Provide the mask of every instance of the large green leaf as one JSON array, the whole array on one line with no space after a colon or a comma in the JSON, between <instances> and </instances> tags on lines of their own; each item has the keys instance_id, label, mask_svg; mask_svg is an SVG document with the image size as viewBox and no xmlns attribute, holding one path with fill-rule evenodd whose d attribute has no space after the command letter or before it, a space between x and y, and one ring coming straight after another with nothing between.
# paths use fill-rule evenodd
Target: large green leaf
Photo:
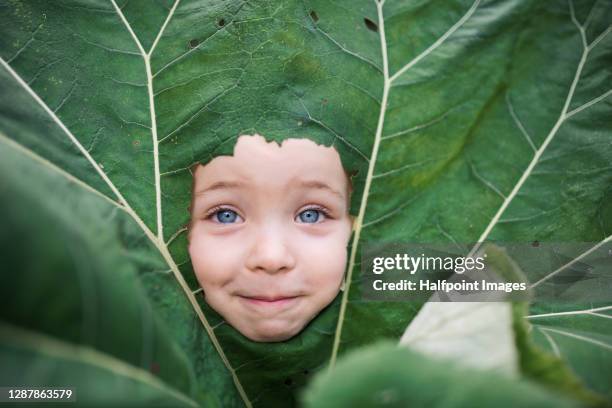
<instances>
[{"instance_id":1,"label":"large green leaf","mask_svg":"<svg viewBox=\"0 0 612 408\"><path fill-rule=\"evenodd\" d=\"M224 370L223 364L215 358L214 351L199 333L201 325L174 279L165 272L167 266L136 223L107 198L53 165L0 134L0 210L3 215L0 231L0 245L3 249L3 272L0 276L0 298L4 299L0 313L0 382L6 386L75 387L78 402L96 403L143 404L151 400L173 405L193 406L210 401L231 402L231 394L224 398L217 390L220 379L206 374Z\"/></svg>"},{"instance_id":2,"label":"large green leaf","mask_svg":"<svg viewBox=\"0 0 612 408\"><path fill-rule=\"evenodd\" d=\"M576 401L545 390L530 382L500 374L498 371L477 369L457 363L451 359L429 357L407 349L398 347L391 343L381 342L343 356L335 371L320 373L304 395L305 407L355 407L359 408L382 407L442 407L446 408L477 407L572 407L580 406Z\"/></svg>"},{"instance_id":3,"label":"large green leaf","mask_svg":"<svg viewBox=\"0 0 612 408\"><path fill-rule=\"evenodd\" d=\"M609 1L462 0L448 1L205 1L1 0L0 73L0 130L24 153L17 161L37 160L99 193L129 222L134 238L120 242L139 278L171 347L183 348L201 390L225 404L286 405L296 400L296 393L313 373L344 352L382 337L398 338L420 306L407 303L364 302L360 295L359 253L365 242L585 241L609 249L612 238L612 159L610 99L612 6ZM257 132L273 140L304 136L337 148L348 171L357 171L352 207L358 221L350 251L347 288L302 334L285 343L260 344L247 341L204 304L188 260L185 233L191 185L190 165L230 152L238 135ZM593 389L609 394L611 321L594 312L530 319L533 323L547 321L545 333L556 341L554 348ZM71 342L90 344L54 328L31 326L27 318L12 318L13 323ZM54 194L55 180L48 195L34 188L34 175L15 175L34 203ZM134 365L134 354L122 355L119 340L109 349L93 346ZM74 213L71 195L58 195L54 202L66 204L65 214ZM564 312L608 307L604 304L587 307L571 305ZM58 290L58 281L39 283L48 291ZM556 313L535 304L533 314ZM29 291L15 291L13 295L20 303ZM173 385L200 402L195 392ZM138 333L119 320L126 333ZM106 267L105 274L117 273L114 267Z\"/></svg>"}]
</instances>

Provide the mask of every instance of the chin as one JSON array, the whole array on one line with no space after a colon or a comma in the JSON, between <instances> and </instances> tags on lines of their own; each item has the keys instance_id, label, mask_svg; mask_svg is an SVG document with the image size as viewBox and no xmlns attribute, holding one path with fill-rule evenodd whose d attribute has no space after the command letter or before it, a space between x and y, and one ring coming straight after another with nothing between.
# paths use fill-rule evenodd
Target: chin
<instances>
[{"instance_id":1,"label":"chin","mask_svg":"<svg viewBox=\"0 0 612 408\"><path fill-rule=\"evenodd\" d=\"M279 342L287 340L299 333L304 325L296 326L295 323L277 322L266 322L258 325L243 333L245 336L254 341L261 342Z\"/></svg>"}]
</instances>

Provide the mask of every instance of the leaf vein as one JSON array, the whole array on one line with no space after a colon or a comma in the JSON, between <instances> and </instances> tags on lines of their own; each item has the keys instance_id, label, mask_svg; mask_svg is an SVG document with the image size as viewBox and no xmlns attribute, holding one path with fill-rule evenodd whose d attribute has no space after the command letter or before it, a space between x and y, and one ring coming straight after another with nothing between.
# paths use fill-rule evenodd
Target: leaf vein
<instances>
[{"instance_id":1,"label":"leaf vein","mask_svg":"<svg viewBox=\"0 0 612 408\"><path fill-rule=\"evenodd\" d=\"M456 22L451 28L440 37L429 47L424 51L412 60L406 64L399 70L395 74L390 77L390 82L393 82L399 77L427 56L441 45L471 17L478 7L481 0L476 0L472 5L468 11L463 15L461 19Z\"/></svg>"},{"instance_id":2,"label":"leaf vein","mask_svg":"<svg viewBox=\"0 0 612 408\"><path fill-rule=\"evenodd\" d=\"M532 172L544 152L557 133L559 129L566 119L567 115L567 111L573 97L578 82L587 59L589 50L583 46L583 50L576 71L561 112L556 122L535 154L528 166L519 179L510 193L505 199L479 238L476 245L472 249L468 255L469 258L474 255L488 236L516 195ZM585 34L582 28L578 26L579 32L584 46L585 43ZM572 20L575 21L573 14L573 4L570 0L570 9L572 16Z\"/></svg>"}]
</instances>

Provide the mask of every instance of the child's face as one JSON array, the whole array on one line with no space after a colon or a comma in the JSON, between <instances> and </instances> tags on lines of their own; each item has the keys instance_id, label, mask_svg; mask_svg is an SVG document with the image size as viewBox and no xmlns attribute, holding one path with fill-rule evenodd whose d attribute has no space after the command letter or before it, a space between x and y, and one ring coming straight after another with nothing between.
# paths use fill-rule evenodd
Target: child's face
<instances>
[{"instance_id":1,"label":"child's face","mask_svg":"<svg viewBox=\"0 0 612 408\"><path fill-rule=\"evenodd\" d=\"M352 220L348 213L349 182L335 149L321 146L307 139L288 139L280 147L274 142L268 144L262 136L240 136L234 150L234 156L220 156L195 171L189 251L197 278L204 291L207 303L245 336L256 341L282 341L295 335L326 306L333 300L339 291L345 268Z\"/></svg>"}]
</instances>

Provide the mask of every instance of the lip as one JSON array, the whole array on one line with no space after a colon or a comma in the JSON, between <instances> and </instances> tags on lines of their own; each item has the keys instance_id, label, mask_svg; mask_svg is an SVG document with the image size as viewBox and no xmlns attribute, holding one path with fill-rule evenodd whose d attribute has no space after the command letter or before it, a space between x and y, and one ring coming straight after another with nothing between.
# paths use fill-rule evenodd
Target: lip
<instances>
[{"instance_id":1,"label":"lip","mask_svg":"<svg viewBox=\"0 0 612 408\"><path fill-rule=\"evenodd\" d=\"M257 295L251 296L241 295L237 295L242 301L252 306L260 307L275 308L284 308L292 306L296 302L302 297L300 296L261 296Z\"/></svg>"}]
</instances>

